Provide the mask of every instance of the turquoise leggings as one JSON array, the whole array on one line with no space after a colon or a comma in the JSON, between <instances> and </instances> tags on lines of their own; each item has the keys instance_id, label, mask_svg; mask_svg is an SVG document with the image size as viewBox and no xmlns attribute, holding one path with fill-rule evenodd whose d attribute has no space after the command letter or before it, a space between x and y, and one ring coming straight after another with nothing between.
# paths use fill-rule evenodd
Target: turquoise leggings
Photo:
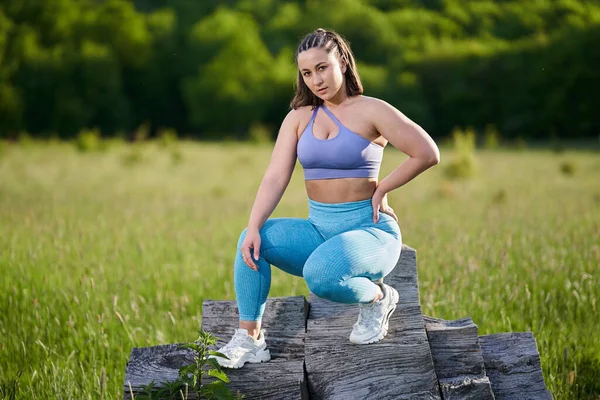
<instances>
[{"instance_id":1,"label":"turquoise leggings","mask_svg":"<svg viewBox=\"0 0 600 400\"><path fill-rule=\"evenodd\" d=\"M267 220L260 231L261 245L257 271L252 270L243 261L240 248L246 234L246 229L240 236L235 260L234 281L240 320L251 321L261 321L271 282L271 264L290 274L303 277L309 288L315 295L332 301L344 303L370 303L376 296L379 289L374 282L389 274L397 263L402 246L400 229L394 218L379 212L379 221L374 224L371 199L354 202L330 204L309 200L309 219L291 218L275 218Z\"/></svg>"}]
</instances>

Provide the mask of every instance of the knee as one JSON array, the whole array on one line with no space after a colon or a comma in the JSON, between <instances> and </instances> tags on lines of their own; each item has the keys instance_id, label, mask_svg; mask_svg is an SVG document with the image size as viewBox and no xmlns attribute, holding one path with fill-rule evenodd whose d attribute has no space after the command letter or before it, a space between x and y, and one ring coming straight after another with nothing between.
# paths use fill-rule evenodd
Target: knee
<instances>
[{"instance_id":1,"label":"knee","mask_svg":"<svg viewBox=\"0 0 600 400\"><path fill-rule=\"evenodd\" d=\"M239 239L237 245L237 249L240 249L243 242L246 236L247 232L247 228L245 228L241 233L239 237Z\"/></svg>"}]
</instances>

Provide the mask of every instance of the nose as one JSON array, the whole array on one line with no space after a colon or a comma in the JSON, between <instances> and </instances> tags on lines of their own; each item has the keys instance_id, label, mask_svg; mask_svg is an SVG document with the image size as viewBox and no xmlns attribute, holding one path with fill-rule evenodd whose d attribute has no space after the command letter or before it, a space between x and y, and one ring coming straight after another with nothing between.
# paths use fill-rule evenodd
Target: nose
<instances>
[{"instance_id":1,"label":"nose","mask_svg":"<svg viewBox=\"0 0 600 400\"><path fill-rule=\"evenodd\" d=\"M315 86L319 86L323 84L323 80L318 74L314 74L314 78L313 81Z\"/></svg>"}]
</instances>

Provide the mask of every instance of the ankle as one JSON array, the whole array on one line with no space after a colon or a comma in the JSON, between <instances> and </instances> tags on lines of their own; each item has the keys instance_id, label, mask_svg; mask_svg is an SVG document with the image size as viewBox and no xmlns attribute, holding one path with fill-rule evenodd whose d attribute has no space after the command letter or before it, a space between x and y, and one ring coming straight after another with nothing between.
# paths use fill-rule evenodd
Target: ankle
<instances>
[{"instance_id":1,"label":"ankle","mask_svg":"<svg viewBox=\"0 0 600 400\"><path fill-rule=\"evenodd\" d=\"M383 291L379 291L375 298L374 299L370 304L373 304L382 299L383 299L384 295Z\"/></svg>"},{"instance_id":2,"label":"ankle","mask_svg":"<svg viewBox=\"0 0 600 400\"><path fill-rule=\"evenodd\" d=\"M249 336L256 340L259 337L260 333L261 326L260 322L252 321L241 321L239 327L242 329L246 329L247 332Z\"/></svg>"}]
</instances>

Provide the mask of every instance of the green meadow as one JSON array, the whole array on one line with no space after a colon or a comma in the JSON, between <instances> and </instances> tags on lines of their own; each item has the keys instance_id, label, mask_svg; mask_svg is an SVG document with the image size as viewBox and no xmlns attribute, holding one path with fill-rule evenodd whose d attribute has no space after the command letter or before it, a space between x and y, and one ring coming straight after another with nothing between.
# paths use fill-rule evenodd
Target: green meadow
<instances>
[{"instance_id":1,"label":"green meadow","mask_svg":"<svg viewBox=\"0 0 600 400\"><path fill-rule=\"evenodd\" d=\"M69 143L11 143L0 145L0 386L6 398L41 399L122 399L125 367L131 348L195 340L200 324L203 299L234 299L232 262L239 233L245 227L257 188L270 156L272 145L222 144L184 142L165 144L151 142L133 145L115 144L103 151L81 152ZM511 331L532 331L538 345L546 385L556 399L600 399L600 152L517 149L481 150L475 151L475 176L451 180L444 172L456 153L443 147L441 163L388 196L399 217L404 243L417 249L420 297L424 314L449 320L470 316L483 334ZM308 212L300 165L273 216L305 217ZM274 270L271 296L308 295L308 289L303 281ZM399 151L387 149L381 178L406 158Z\"/></svg>"}]
</instances>

